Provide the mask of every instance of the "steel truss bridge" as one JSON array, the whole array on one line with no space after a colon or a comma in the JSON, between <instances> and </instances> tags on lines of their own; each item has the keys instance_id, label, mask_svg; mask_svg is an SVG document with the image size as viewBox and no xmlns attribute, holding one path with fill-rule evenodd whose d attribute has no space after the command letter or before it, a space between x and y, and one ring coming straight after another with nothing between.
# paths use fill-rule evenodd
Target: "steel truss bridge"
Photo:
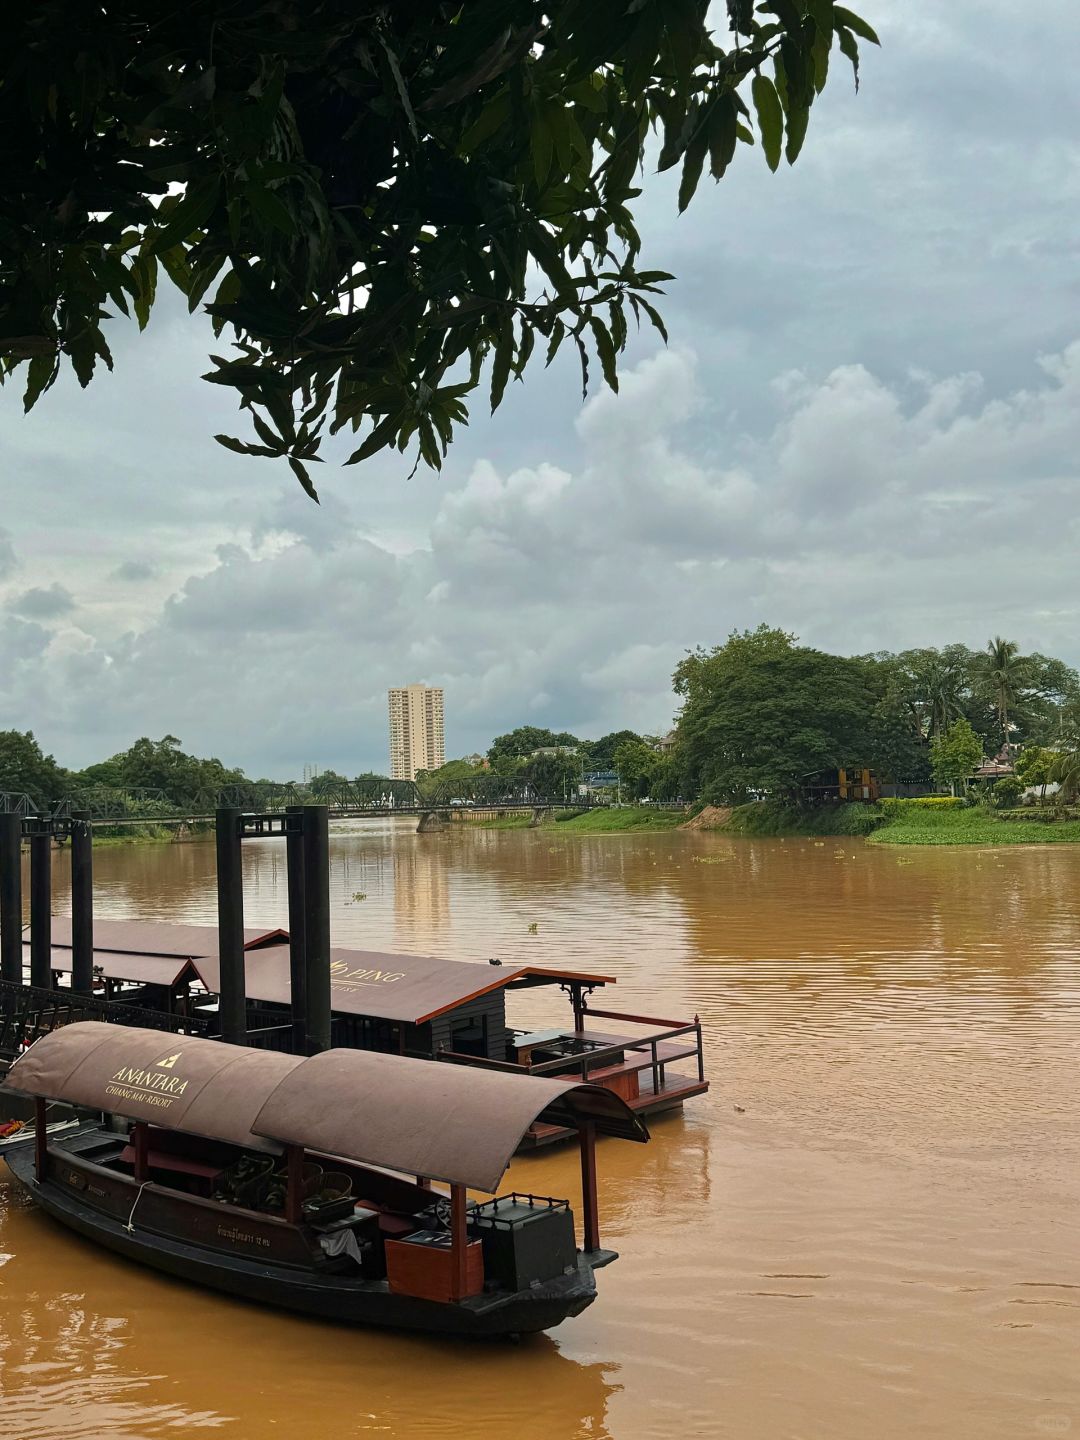
<instances>
[{"instance_id":1,"label":"steel truss bridge","mask_svg":"<svg viewBox=\"0 0 1080 1440\"><path fill-rule=\"evenodd\" d=\"M281 812L291 806L315 803L327 805L331 819L461 813L473 810L511 810L584 809L605 803L590 796L545 795L529 784L482 772L473 778L439 786L418 786L415 782L380 778L358 780L314 788L298 782L236 784L192 795L179 804L159 788L95 786L74 791L57 801L43 803L28 793L0 791L0 812L56 820L70 819L73 812L86 812L97 825L186 824L213 820L217 808L234 807L246 812L265 814Z\"/></svg>"}]
</instances>

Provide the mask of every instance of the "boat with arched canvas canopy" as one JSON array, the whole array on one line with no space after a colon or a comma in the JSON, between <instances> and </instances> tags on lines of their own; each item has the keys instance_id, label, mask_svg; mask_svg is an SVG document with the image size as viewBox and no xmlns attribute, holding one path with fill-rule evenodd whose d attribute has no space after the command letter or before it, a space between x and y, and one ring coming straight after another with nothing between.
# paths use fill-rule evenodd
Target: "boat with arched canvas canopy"
<instances>
[{"instance_id":1,"label":"boat with arched canvas canopy","mask_svg":"<svg viewBox=\"0 0 1080 1440\"><path fill-rule=\"evenodd\" d=\"M8 1166L46 1213L96 1243L157 1269L250 1299L342 1321L474 1335L543 1331L586 1308L596 1296L595 1271L618 1257L600 1246L595 1161L597 1132L640 1141L649 1137L641 1118L614 1092L595 1085L453 1067L350 1049L334 1049L307 1058L133 1027L84 1022L61 1027L35 1042L12 1066L0 1088L35 1100L33 1135L4 1149ZM518 1193L471 1202L468 1190L494 1194L523 1135L537 1121L576 1130L581 1148L584 1238L579 1248L568 1201ZM45 1114L50 1100L76 1108L84 1122L50 1135Z\"/></svg>"}]
</instances>

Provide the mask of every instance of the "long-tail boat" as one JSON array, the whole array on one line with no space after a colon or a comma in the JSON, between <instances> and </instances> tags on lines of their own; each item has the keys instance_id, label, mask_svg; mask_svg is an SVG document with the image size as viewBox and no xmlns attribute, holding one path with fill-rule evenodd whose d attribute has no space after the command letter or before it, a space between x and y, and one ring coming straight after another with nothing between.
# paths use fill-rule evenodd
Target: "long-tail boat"
<instances>
[{"instance_id":1,"label":"long-tail boat","mask_svg":"<svg viewBox=\"0 0 1080 1440\"><path fill-rule=\"evenodd\" d=\"M594 993L616 983L614 976L568 969L447 960L438 957L334 948L329 955L333 1045L427 1058L512 1073L577 1078L615 1091L640 1115L649 1116L678 1107L707 1090L700 1022L657 1018L591 1007ZM204 1019L210 1032L215 1028L220 981L215 928L141 921L98 920L95 925L95 959L102 994L107 998ZM250 1009L249 1029L263 1032L258 1043L289 1045L292 966L288 931L268 928L245 931L245 987ZM536 987L559 988L570 999L568 1021L526 1030L508 1023L507 996ZM71 921L64 916L52 921L52 960L58 976L71 973ZM573 1138L574 1129L537 1120L522 1139L525 1149Z\"/></svg>"},{"instance_id":2,"label":"long-tail boat","mask_svg":"<svg viewBox=\"0 0 1080 1440\"><path fill-rule=\"evenodd\" d=\"M595 1167L595 1133L646 1141L645 1124L613 1091L588 1084L459 1068L352 1049L334 1049L307 1058L123 1025L80 1021L41 1037L13 1063L0 1089L34 1099L35 1122L26 1139L0 1145L11 1171L46 1213L99 1245L165 1272L249 1299L342 1321L469 1335L494 1335L543 1331L584 1310L596 1297L595 1271L618 1257L600 1246ZM577 1131L581 1148L584 1241L578 1248L569 1202L519 1192L471 1202L466 1187L493 1195L526 1129L537 1120ZM45 1113L50 1100L74 1107L84 1122L51 1134Z\"/></svg>"}]
</instances>

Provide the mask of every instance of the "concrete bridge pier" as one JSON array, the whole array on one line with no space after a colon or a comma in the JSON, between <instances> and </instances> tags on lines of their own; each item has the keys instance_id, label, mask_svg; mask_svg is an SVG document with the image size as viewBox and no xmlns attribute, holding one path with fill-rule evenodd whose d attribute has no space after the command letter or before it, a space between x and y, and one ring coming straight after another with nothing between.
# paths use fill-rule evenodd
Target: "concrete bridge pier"
<instances>
[{"instance_id":1,"label":"concrete bridge pier","mask_svg":"<svg viewBox=\"0 0 1080 1440\"><path fill-rule=\"evenodd\" d=\"M553 813L551 807L543 807L541 806L534 809L528 828L539 828Z\"/></svg>"},{"instance_id":2,"label":"concrete bridge pier","mask_svg":"<svg viewBox=\"0 0 1080 1440\"><path fill-rule=\"evenodd\" d=\"M422 813L417 829L417 834L436 833L443 831L446 823L441 815L436 811L427 811Z\"/></svg>"}]
</instances>

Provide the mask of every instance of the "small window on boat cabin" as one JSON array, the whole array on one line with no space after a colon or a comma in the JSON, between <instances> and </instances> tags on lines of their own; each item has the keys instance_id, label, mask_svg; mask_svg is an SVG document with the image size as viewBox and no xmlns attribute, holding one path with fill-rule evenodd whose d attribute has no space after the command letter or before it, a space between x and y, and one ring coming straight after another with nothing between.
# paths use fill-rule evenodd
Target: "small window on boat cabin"
<instances>
[{"instance_id":1,"label":"small window on boat cabin","mask_svg":"<svg viewBox=\"0 0 1080 1440\"><path fill-rule=\"evenodd\" d=\"M456 1053L483 1057L487 1055L487 1016L482 1014L478 1016L464 1016L456 1019L451 1023L450 1038L450 1050Z\"/></svg>"}]
</instances>

